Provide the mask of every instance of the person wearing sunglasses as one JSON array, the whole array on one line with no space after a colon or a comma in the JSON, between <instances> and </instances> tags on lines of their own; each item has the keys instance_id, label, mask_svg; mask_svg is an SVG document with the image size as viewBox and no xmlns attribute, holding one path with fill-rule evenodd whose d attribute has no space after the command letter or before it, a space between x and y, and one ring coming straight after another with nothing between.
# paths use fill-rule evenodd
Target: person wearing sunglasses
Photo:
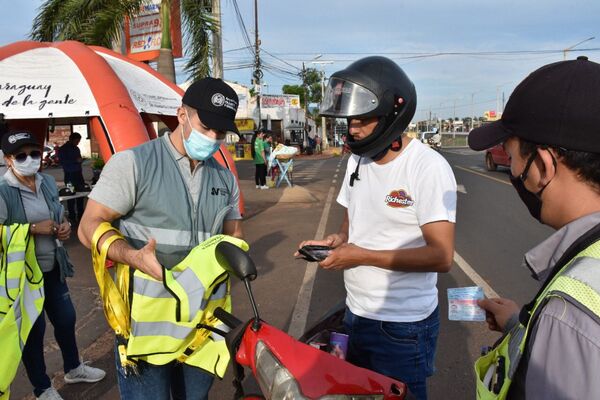
<instances>
[{"instance_id":1,"label":"person wearing sunglasses","mask_svg":"<svg viewBox=\"0 0 600 400\"><path fill-rule=\"evenodd\" d=\"M0 224L29 224L29 229L35 241L35 256L43 273L45 298L43 308L54 327L55 336L63 357L65 383L96 382L104 378L105 372L80 361L75 335L75 310L71 300L65 278L73 275L73 267L61 242L70 238L71 227L64 217L64 210L59 200L58 190L53 177L39 172L42 154L40 145L31 132L10 130L5 133L0 142L8 170L0 180ZM22 353L22 359L30 381L34 387L34 394L39 399L62 399L52 385L47 373L44 358L44 347L45 319L43 311L31 329Z\"/></svg>"}]
</instances>

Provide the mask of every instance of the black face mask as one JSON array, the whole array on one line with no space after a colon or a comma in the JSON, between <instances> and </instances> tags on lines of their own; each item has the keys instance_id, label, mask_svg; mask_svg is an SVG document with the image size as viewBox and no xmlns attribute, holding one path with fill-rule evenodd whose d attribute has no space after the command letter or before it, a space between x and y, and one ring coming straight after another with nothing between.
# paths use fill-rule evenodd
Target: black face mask
<instances>
[{"instance_id":1,"label":"black face mask","mask_svg":"<svg viewBox=\"0 0 600 400\"><path fill-rule=\"evenodd\" d=\"M513 177L511 174L510 179L513 186L516 190L523 203L525 204L532 217L541 222L541 214L542 202L540 198L537 193L534 194L526 189L522 180L518 177Z\"/></svg>"},{"instance_id":2,"label":"black face mask","mask_svg":"<svg viewBox=\"0 0 600 400\"><path fill-rule=\"evenodd\" d=\"M524 183L526 181L530 167L538 154L537 149L530 157L527 162L523 173L516 177L510 175L510 179L511 183L516 190L518 194L530 213L538 222L542 223L541 218L542 203L541 197L542 193L550 182L549 182L537 192L533 193L526 189ZM550 152L554 164L556 168L556 161Z\"/></svg>"}]
</instances>

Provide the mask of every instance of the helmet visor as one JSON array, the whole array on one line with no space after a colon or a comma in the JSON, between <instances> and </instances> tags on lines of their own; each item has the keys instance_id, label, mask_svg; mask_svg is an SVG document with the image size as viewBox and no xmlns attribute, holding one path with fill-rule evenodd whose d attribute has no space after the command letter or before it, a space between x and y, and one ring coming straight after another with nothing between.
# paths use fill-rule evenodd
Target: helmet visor
<instances>
[{"instance_id":1,"label":"helmet visor","mask_svg":"<svg viewBox=\"0 0 600 400\"><path fill-rule=\"evenodd\" d=\"M377 108L379 103L377 96L369 90L361 86L349 81L334 77L329 80L320 109L320 114L324 116L344 118L363 115Z\"/></svg>"}]
</instances>

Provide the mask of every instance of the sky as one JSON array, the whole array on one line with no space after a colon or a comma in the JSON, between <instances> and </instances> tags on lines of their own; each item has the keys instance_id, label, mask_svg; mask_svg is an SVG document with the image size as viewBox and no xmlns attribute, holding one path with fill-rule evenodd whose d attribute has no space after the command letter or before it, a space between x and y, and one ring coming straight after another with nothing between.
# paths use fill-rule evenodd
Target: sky
<instances>
[{"instance_id":1,"label":"sky","mask_svg":"<svg viewBox=\"0 0 600 400\"><path fill-rule=\"evenodd\" d=\"M356 60L371 55L385 55L402 67L415 84L418 96L416 119L480 116L487 110L501 110L503 97L506 102L515 86L531 72L546 64L563 60L563 50L592 37L566 53L568 60L584 54L592 60L600 63L600 0L538 0L532 1L430 0L304 0L300 1L278 0L258 0L258 28L264 65L263 93L281 93L282 84L300 84L299 72L302 64L323 70L326 77ZM245 66L252 64L252 55L246 48L241 28L235 13L234 0L222 0L222 29L225 71L225 79L250 86L252 69ZM0 0L0 46L27 38L41 0ZM254 45L254 0L236 0L250 40ZM179 83L187 78L181 70L184 59L176 62Z\"/></svg>"}]
</instances>

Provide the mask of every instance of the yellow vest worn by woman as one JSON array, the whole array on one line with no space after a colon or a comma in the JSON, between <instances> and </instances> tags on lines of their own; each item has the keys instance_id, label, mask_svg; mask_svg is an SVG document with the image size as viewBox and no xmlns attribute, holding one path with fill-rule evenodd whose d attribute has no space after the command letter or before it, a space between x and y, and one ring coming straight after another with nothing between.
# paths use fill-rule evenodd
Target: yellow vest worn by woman
<instances>
[{"instance_id":1,"label":"yellow vest worn by woman","mask_svg":"<svg viewBox=\"0 0 600 400\"><path fill-rule=\"evenodd\" d=\"M105 266L108 249L115 240L124 240L123 236L108 223L103 223L97 229L92 238L92 254L95 274L98 282L107 320L117 335L120 360L126 371L134 369L136 360L142 360L155 365L163 365L176 360L202 369L220 377L224 375L230 356L223 337L201 327L207 325L226 331L227 327L212 315L217 306L231 312L230 284L229 277L223 266L225 262L214 250L220 241L227 241L247 251L249 247L245 241L225 235L217 235L199 244L178 264L169 270L163 268L163 281L158 281L146 274L122 264L115 264L115 280ZM99 253L96 249L99 238L109 231L117 232L103 243Z\"/></svg>"},{"instance_id":2,"label":"yellow vest worn by woman","mask_svg":"<svg viewBox=\"0 0 600 400\"><path fill-rule=\"evenodd\" d=\"M0 225L2 259L0 265L0 400L9 399L9 388L16 374L27 338L33 325L42 312L44 296L43 274L36 260L34 241L29 232L29 224Z\"/></svg>"}]
</instances>

